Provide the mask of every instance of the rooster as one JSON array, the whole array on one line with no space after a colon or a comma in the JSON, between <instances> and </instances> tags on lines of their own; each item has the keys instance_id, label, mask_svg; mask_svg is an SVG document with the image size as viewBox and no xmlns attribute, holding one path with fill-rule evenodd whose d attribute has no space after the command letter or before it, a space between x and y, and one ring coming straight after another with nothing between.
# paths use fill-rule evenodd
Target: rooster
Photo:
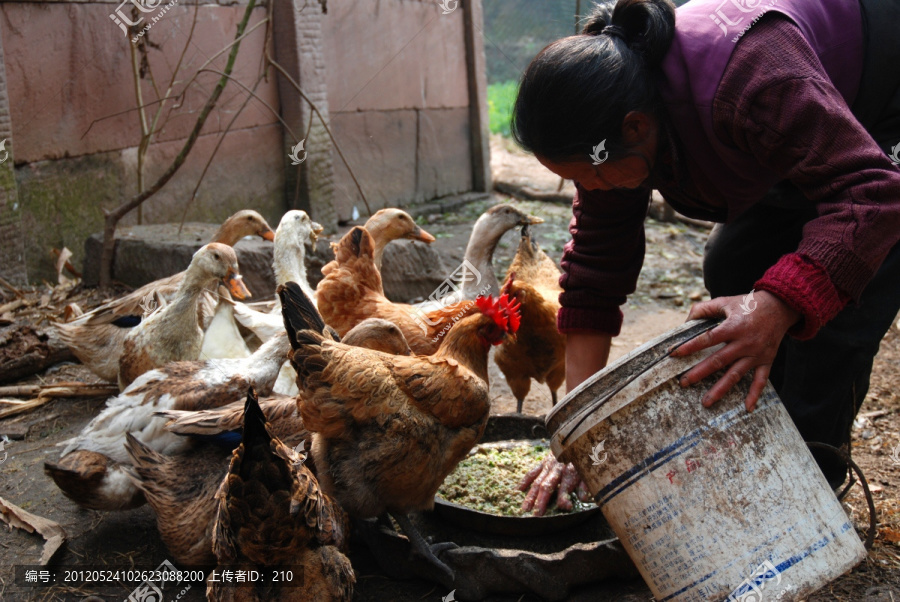
<instances>
[{"instance_id":1,"label":"rooster","mask_svg":"<svg viewBox=\"0 0 900 602\"><path fill-rule=\"evenodd\" d=\"M321 485L352 517L366 519L390 513L408 536L415 552L426 558L452 581L454 572L434 554L411 523L408 512L432 509L434 496L441 483L481 438L489 418L488 351L518 330L520 320L518 303L502 295L496 300L489 297L476 299L477 312L458 321L447 333L439 350L432 356L398 356L342 344L321 333L326 328L316 309L298 286L290 283L279 288L286 328L293 348L289 359L296 370L301 393L298 402L305 427L313 433L312 453Z\"/></svg>"},{"instance_id":2,"label":"rooster","mask_svg":"<svg viewBox=\"0 0 900 602\"><path fill-rule=\"evenodd\" d=\"M357 324L370 317L383 318L397 325L405 336L412 350L417 354L430 355L437 350L450 327L456 322L477 311L473 301L463 301L429 313L421 313L409 305L391 302L381 293L382 281L373 259L374 248L372 236L363 227L354 227L334 246L335 260L323 267L324 280L318 284L317 293L319 310L326 323L331 326L342 336Z\"/></svg>"},{"instance_id":3,"label":"rooster","mask_svg":"<svg viewBox=\"0 0 900 602\"><path fill-rule=\"evenodd\" d=\"M515 340L506 342L498 348L494 359L504 375L517 401L517 412L522 413L523 402L531 387L531 379L549 386L553 406L557 404L557 391L565 381L565 360L566 338L558 331L556 320L560 305L558 298L562 291L559 284L560 272L557 266L532 239L528 226L524 226L518 250L508 272L507 282L502 290L522 304L523 326Z\"/></svg>"}]
</instances>

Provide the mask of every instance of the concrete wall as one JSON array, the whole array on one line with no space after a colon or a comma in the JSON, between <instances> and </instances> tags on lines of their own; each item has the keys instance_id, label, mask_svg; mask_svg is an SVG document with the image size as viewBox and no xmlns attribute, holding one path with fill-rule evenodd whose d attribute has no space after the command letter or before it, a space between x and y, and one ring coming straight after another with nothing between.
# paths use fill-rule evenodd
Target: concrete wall
<instances>
[{"instance_id":1,"label":"concrete wall","mask_svg":"<svg viewBox=\"0 0 900 602\"><path fill-rule=\"evenodd\" d=\"M436 0L275 0L273 47L278 60L319 107L367 195L372 211L387 206L407 206L490 186L484 183L486 118L469 104L483 104L483 80L470 74L483 64L480 0L447 3L455 9L445 16ZM0 38L8 95L8 116L4 114L2 68L0 72L0 138L9 130L10 161L0 167L0 259L18 258L32 282L54 278L50 248L67 246L81 263L85 238L102 228L103 211L121 204L137 192L137 148L140 138L130 39L110 17L121 7L130 18L132 5L110 0L48 0L0 3ZM346 167L315 118L307 141L308 161L292 167L286 152L298 141L261 102L251 101L225 138L186 215L187 221L220 222L238 208L256 208L275 225L286 208L306 208L321 223L350 219L353 207L367 214ZM189 77L231 42L248 0L178 0L145 34L152 46L146 56L161 96L184 47L197 9L196 26L171 96L181 94ZM234 82L228 85L188 159L174 178L142 206L144 224L181 220L185 207L218 140L247 94ZM159 121L164 124L148 153L144 186L152 184L177 155L219 75L203 72L177 102L169 101ZM271 72L255 92L284 118L291 131L305 133L310 111L300 95L288 88L283 75ZM243 40L233 76L246 87L254 86L261 64L266 28L262 26ZM140 81L145 103L159 97L147 76ZM0 275L21 279L11 260L0 263ZM255 9L250 27L267 16L266 0ZM209 66L221 72L227 52L221 53ZM135 225L138 213L132 212L121 225ZM142 0L146 4L167 4L167 0Z\"/></svg>"},{"instance_id":2,"label":"concrete wall","mask_svg":"<svg viewBox=\"0 0 900 602\"><path fill-rule=\"evenodd\" d=\"M329 0L324 34L331 126L374 211L389 204L402 206L472 190L470 123L463 3L451 13L444 16L437 1L409 0L384 0L364 2L353 0ZM366 211L341 159L334 156L336 205L340 217L346 219L355 205L362 214Z\"/></svg>"},{"instance_id":3,"label":"concrete wall","mask_svg":"<svg viewBox=\"0 0 900 602\"><path fill-rule=\"evenodd\" d=\"M129 40L110 18L119 3L3 2L0 6L0 31L5 59L21 221L26 232L25 253L30 279L53 278L50 248L68 246L75 254L75 265L81 262L85 238L102 227L103 209L116 206L137 192L137 150L140 134ZM283 163L281 129L275 115L253 100L230 128L187 213L188 221L220 221L238 209L251 206L275 222L283 211ZM143 206L144 224L179 220L218 139L247 95L233 82L226 89L188 159L173 179ZM144 182L148 186L164 171L181 148L218 76L205 72L188 88L180 108L170 101L159 121L164 127L148 151ZM182 64L180 80L187 80L212 56L233 40L236 25L245 10L246 2L225 5L200 4L195 30ZM163 96L190 30L195 6L183 0L155 23L146 35L155 46L147 54L156 83ZM257 78L265 30L264 26L243 40L233 76L249 88ZM271 78L256 89L258 95L279 111L277 88ZM146 76L141 82L145 102L158 98ZM226 52L209 64L211 69L223 70ZM250 25L266 16L266 7L256 8ZM136 224L137 215L134 211L121 223ZM172 92L180 94L185 84L179 83Z\"/></svg>"}]
</instances>

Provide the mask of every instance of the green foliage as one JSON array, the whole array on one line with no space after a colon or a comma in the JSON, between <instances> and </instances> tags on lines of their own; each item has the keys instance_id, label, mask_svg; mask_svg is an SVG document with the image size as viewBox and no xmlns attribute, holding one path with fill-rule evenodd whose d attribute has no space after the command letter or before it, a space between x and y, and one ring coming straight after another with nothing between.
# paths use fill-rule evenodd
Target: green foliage
<instances>
[{"instance_id":1,"label":"green foliage","mask_svg":"<svg viewBox=\"0 0 900 602\"><path fill-rule=\"evenodd\" d=\"M491 133L504 135L508 137L510 134L510 120L518 89L518 83L515 81L507 81L505 82L492 84L488 86L488 92L489 124Z\"/></svg>"}]
</instances>

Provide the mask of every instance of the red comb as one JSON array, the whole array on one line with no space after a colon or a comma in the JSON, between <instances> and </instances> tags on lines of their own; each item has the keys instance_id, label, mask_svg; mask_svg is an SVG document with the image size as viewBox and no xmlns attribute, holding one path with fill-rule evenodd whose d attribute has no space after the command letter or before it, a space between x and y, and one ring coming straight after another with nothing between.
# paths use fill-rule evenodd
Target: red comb
<instances>
[{"instance_id":1,"label":"red comb","mask_svg":"<svg viewBox=\"0 0 900 602\"><path fill-rule=\"evenodd\" d=\"M517 299L510 300L509 296L504 293L495 301L492 296L484 297L477 297L476 303L482 314L491 317L496 324L507 333L515 333L518 329L521 319L519 312L520 304Z\"/></svg>"}]
</instances>

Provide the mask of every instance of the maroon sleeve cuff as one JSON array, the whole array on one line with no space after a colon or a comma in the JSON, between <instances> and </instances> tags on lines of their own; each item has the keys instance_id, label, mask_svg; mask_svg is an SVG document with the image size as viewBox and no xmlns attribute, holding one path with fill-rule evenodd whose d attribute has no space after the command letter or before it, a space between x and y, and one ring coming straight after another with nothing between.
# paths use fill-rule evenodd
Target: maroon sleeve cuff
<instances>
[{"instance_id":1,"label":"maroon sleeve cuff","mask_svg":"<svg viewBox=\"0 0 900 602\"><path fill-rule=\"evenodd\" d=\"M581 331L588 330L606 333L614 337L619 335L623 321L623 315L621 310L617 308L611 309L596 309L563 307L558 311L557 325L559 332L565 334L574 331Z\"/></svg>"},{"instance_id":2,"label":"maroon sleeve cuff","mask_svg":"<svg viewBox=\"0 0 900 602\"><path fill-rule=\"evenodd\" d=\"M794 309L802 314L803 318L787 333L800 340L807 340L813 338L820 328L839 313L849 300L849 296L844 294L835 287L824 268L807 256L799 253L792 253L782 257L775 266L771 267L753 287L757 290L765 290L776 295Z\"/></svg>"}]
</instances>

